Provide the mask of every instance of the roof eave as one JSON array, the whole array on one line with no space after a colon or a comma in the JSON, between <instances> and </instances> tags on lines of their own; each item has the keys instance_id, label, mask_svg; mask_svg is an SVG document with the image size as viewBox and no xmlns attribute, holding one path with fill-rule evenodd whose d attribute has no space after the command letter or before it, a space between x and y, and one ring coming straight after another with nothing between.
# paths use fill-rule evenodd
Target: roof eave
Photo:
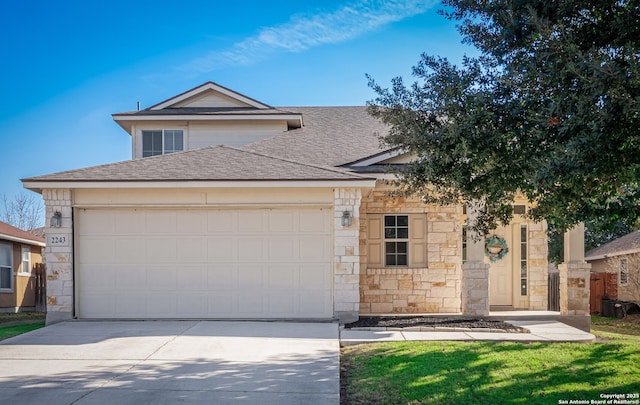
<instances>
[{"instance_id":1,"label":"roof eave","mask_svg":"<svg viewBox=\"0 0 640 405\"><path fill-rule=\"evenodd\" d=\"M138 188L271 188L275 187L288 188L308 188L347 187L374 188L376 179L363 177L353 179L312 179L302 180L298 179L282 180L179 180L172 181L162 180L116 181L75 181L71 180L61 181L23 179L23 187L35 192L41 193L43 189L102 189L125 188L131 189Z\"/></svg>"}]
</instances>

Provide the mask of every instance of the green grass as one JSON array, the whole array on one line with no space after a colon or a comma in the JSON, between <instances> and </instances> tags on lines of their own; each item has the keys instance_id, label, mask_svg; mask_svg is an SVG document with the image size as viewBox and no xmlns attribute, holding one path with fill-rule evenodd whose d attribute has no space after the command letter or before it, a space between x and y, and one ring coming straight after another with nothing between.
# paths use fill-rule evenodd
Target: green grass
<instances>
[{"instance_id":1,"label":"green grass","mask_svg":"<svg viewBox=\"0 0 640 405\"><path fill-rule=\"evenodd\" d=\"M640 336L601 331L597 324L593 331L600 341L591 343L537 343L483 342L393 342L344 347L342 359L342 404L558 404L560 400L599 400L602 393L640 393L640 364L638 351Z\"/></svg>"},{"instance_id":2,"label":"green grass","mask_svg":"<svg viewBox=\"0 0 640 405\"><path fill-rule=\"evenodd\" d=\"M18 335L37 329L44 327L46 314L45 313L29 312L21 312L19 313L0 313L0 341Z\"/></svg>"},{"instance_id":3,"label":"green grass","mask_svg":"<svg viewBox=\"0 0 640 405\"><path fill-rule=\"evenodd\" d=\"M3 325L0 325L0 341L34 330L41 328L45 326L45 321L39 321L37 322L33 323L16 324L7 326Z\"/></svg>"}]
</instances>

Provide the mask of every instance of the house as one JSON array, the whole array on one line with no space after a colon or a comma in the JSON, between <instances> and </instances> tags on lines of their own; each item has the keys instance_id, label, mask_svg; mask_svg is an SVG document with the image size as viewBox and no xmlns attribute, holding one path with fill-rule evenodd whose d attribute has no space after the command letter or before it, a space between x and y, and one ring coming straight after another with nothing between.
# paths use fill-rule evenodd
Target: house
<instances>
[{"instance_id":1,"label":"house","mask_svg":"<svg viewBox=\"0 0 640 405\"><path fill-rule=\"evenodd\" d=\"M387 169L410 161L411 155L398 150L381 149L379 139L389 128L367 114L366 107L273 107L210 81L143 110L114 114L113 119L131 136L132 160L23 179L24 187L43 194L47 215L55 226L47 226L48 322L76 318L135 318L338 319L345 322L366 314L441 313L488 314L489 308L547 310L547 258L546 223L532 223L522 216L529 207L525 199L514 201L515 220L490 236L502 243L491 261L473 244L473 260L466 260L465 207L425 205L419 199L390 197L392 175Z\"/></svg>"},{"instance_id":2,"label":"house","mask_svg":"<svg viewBox=\"0 0 640 405\"><path fill-rule=\"evenodd\" d=\"M630 301L640 302L640 231L635 231L600 246L585 253L585 260L591 264L592 279L603 280L601 297ZM596 295L593 289L591 295Z\"/></svg>"},{"instance_id":3,"label":"house","mask_svg":"<svg viewBox=\"0 0 640 405\"><path fill-rule=\"evenodd\" d=\"M35 276L32 271L34 265L42 262L42 250L45 246L44 239L26 231L22 230L0 221L0 312L13 312L35 310L36 303L35 290Z\"/></svg>"}]
</instances>

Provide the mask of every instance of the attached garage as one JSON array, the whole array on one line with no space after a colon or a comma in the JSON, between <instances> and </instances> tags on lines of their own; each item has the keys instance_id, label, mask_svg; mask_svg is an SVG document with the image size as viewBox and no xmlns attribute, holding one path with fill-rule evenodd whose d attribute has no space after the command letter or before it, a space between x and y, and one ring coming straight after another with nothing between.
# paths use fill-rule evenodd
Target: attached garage
<instances>
[{"instance_id":1,"label":"attached garage","mask_svg":"<svg viewBox=\"0 0 640 405\"><path fill-rule=\"evenodd\" d=\"M221 209L203 208L77 208L74 215L75 241L76 315L80 318L229 318L243 319L278 318L331 318L333 314L332 283L332 209L315 207L261 208L226 207Z\"/></svg>"}]
</instances>

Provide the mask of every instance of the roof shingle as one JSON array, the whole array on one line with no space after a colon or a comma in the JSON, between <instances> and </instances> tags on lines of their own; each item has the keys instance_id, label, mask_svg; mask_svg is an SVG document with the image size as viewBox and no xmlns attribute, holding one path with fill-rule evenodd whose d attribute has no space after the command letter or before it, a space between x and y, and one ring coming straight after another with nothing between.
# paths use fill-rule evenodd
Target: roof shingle
<instances>
[{"instance_id":1,"label":"roof shingle","mask_svg":"<svg viewBox=\"0 0 640 405\"><path fill-rule=\"evenodd\" d=\"M362 180L367 178L342 169L304 163L226 146L215 146L199 149L131 160L56 173L24 179L23 182L74 181L194 181L234 181L257 180L262 181L313 180Z\"/></svg>"}]
</instances>

